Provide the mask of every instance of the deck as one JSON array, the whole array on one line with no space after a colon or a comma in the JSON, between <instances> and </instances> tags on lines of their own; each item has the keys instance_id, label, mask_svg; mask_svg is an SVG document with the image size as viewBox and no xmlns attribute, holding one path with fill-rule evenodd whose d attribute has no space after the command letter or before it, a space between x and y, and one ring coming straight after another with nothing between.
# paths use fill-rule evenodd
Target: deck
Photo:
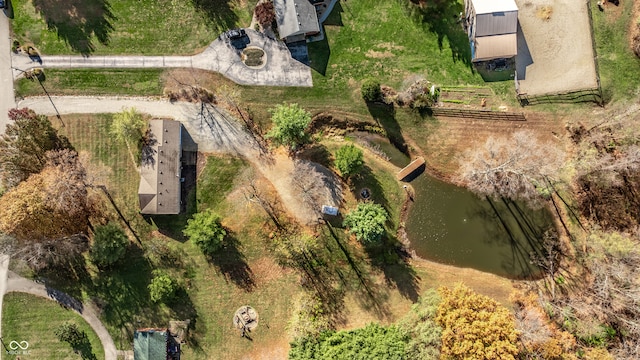
<instances>
[{"instance_id":1,"label":"deck","mask_svg":"<svg viewBox=\"0 0 640 360\"><path fill-rule=\"evenodd\" d=\"M419 157L411 161L412 162L398 172L396 176L397 180L401 181L410 175L419 168L425 164L425 161L423 157Z\"/></svg>"}]
</instances>

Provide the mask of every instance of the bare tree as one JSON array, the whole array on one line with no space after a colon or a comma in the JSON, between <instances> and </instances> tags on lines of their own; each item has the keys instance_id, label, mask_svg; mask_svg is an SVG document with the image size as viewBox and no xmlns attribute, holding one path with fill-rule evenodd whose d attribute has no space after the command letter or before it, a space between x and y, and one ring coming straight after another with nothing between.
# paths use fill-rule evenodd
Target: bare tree
<instances>
[{"instance_id":1,"label":"bare tree","mask_svg":"<svg viewBox=\"0 0 640 360\"><path fill-rule=\"evenodd\" d=\"M559 169L564 156L564 152L554 144L540 142L529 130L515 132L510 139L489 137L482 147L467 151L461 160L460 165L459 179L471 190L480 195L525 200L535 204L540 198L540 189L546 187L544 177L553 178Z\"/></svg>"}]
</instances>

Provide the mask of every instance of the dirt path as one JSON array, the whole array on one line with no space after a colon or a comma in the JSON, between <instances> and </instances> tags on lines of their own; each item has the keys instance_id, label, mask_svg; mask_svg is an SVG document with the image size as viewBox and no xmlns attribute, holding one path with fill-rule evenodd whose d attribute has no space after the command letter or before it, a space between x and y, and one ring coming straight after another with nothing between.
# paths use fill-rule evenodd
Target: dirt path
<instances>
[{"instance_id":1,"label":"dirt path","mask_svg":"<svg viewBox=\"0 0 640 360\"><path fill-rule=\"evenodd\" d=\"M19 101L18 107L29 107L39 114L56 115L56 110L61 114L84 113L112 113L121 111L126 108L134 107L140 112L161 118L173 118L181 122L197 144L199 152L228 153L244 157L272 183L288 213L304 225L316 222L318 217L317 206L304 200L295 184L295 165L291 158L278 152L269 154L262 149L259 144L243 127L240 123L223 110L212 105L177 102L172 103L168 101L148 98L84 97L72 97L52 97L51 101L45 97L32 97ZM337 179L332 179L328 185L320 179L315 179L319 188L330 186L340 188ZM338 206L339 202L329 196L323 196L318 200L324 204ZM51 103L55 103L55 109ZM335 193L325 191L323 193Z\"/></svg>"},{"instance_id":2,"label":"dirt path","mask_svg":"<svg viewBox=\"0 0 640 360\"><path fill-rule=\"evenodd\" d=\"M10 271L9 272L6 287L6 292L22 292L49 299L56 301L62 305L75 311L89 324L96 333L103 345L105 356L105 360L117 360L117 350L112 338L92 308L82 303L70 296L64 293L41 284L22 277Z\"/></svg>"}]
</instances>

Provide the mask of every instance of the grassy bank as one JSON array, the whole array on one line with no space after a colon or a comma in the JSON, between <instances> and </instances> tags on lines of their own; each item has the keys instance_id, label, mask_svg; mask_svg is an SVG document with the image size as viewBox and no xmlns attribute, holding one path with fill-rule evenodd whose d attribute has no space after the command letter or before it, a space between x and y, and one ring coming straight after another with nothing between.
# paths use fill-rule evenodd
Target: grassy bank
<instances>
[{"instance_id":1,"label":"grassy bank","mask_svg":"<svg viewBox=\"0 0 640 360\"><path fill-rule=\"evenodd\" d=\"M640 94L640 60L632 52L628 36L631 22L638 21L632 17L634 1L621 2L619 8L609 4L604 12L599 11L595 3L590 4L593 17L594 31L598 65L603 93L606 102L632 98Z\"/></svg>"},{"instance_id":2,"label":"grassy bank","mask_svg":"<svg viewBox=\"0 0 640 360\"><path fill-rule=\"evenodd\" d=\"M87 334L90 345L84 348L86 354L93 354L95 359L104 359L104 352L102 344L96 334L81 316L70 310L64 308L55 302L50 300L23 293L9 293L4 296L2 314L3 341L6 345L13 341L20 343L24 341L28 342L28 354L22 355L22 349L17 349L21 354L2 354L3 359L23 359L27 358L59 360L76 359L91 359L90 355L84 358L81 353L75 354L69 344L61 342L57 339L53 331L66 321L71 321L78 325L79 329Z\"/></svg>"},{"instance_id":3,"label":"grassy bank","mask_svg":"<svg viewBox=\"0 0 640 360\"><path fill-rule=\"evenodd\" d=\"M248 26L251 20L251 7L247 2L238 0L227 1L219 0L204 1L200 0L181 1L159 0L125 0L111 1L103 0L87 1L75 0L62 5L54 1L13 0L12 5L15 17L12 22L13 31L17 39L23 43L33 43L41 53L50 55L75 53L89 55L143 54L148 55L192 54L205 47L225 30L241 26Z\"/></svg>"}]
</instances>

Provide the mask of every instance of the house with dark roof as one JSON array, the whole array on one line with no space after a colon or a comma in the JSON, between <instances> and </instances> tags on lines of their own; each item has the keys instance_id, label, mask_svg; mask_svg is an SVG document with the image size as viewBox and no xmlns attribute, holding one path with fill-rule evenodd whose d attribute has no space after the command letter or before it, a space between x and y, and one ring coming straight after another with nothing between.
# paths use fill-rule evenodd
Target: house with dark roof
<instances>
[{"instance_id":1,"label":"house with dark roof","mask_svg":"<svg viewBox=\"0 0 640 360\"><path fill-rule=\"evenodd\" d=\"M168 329L140 329L135 331L134 336L134 360L180 360L180 346L175 342Z\"/></svg>"},{"instance_id":2,"label":"house with dark roof","mask_svg":"<svg viewBox=\"0 0 640 360\"><path fill-rule=\"evenodd\" d=\"M307 36L318 34L320 32L320 28L316 8L309 0L273 0L276 17L276 21L279 35L286 43L305 40Z\"/></svg>"},{"instance_id":3,"label":"house with dark roof","mask_svg":"<svg viewBox=\"0 0 640 360\"><path fill-rule=\"evenodd\" d=\"M181 206L182 134L182 126L180 122L163 119L154 119L149 121L149 140L142 153L142 161L140 171L141 176L138 193L141 213L154 215L167 214L180 214Z\"/></svg>"}]
</instances>

